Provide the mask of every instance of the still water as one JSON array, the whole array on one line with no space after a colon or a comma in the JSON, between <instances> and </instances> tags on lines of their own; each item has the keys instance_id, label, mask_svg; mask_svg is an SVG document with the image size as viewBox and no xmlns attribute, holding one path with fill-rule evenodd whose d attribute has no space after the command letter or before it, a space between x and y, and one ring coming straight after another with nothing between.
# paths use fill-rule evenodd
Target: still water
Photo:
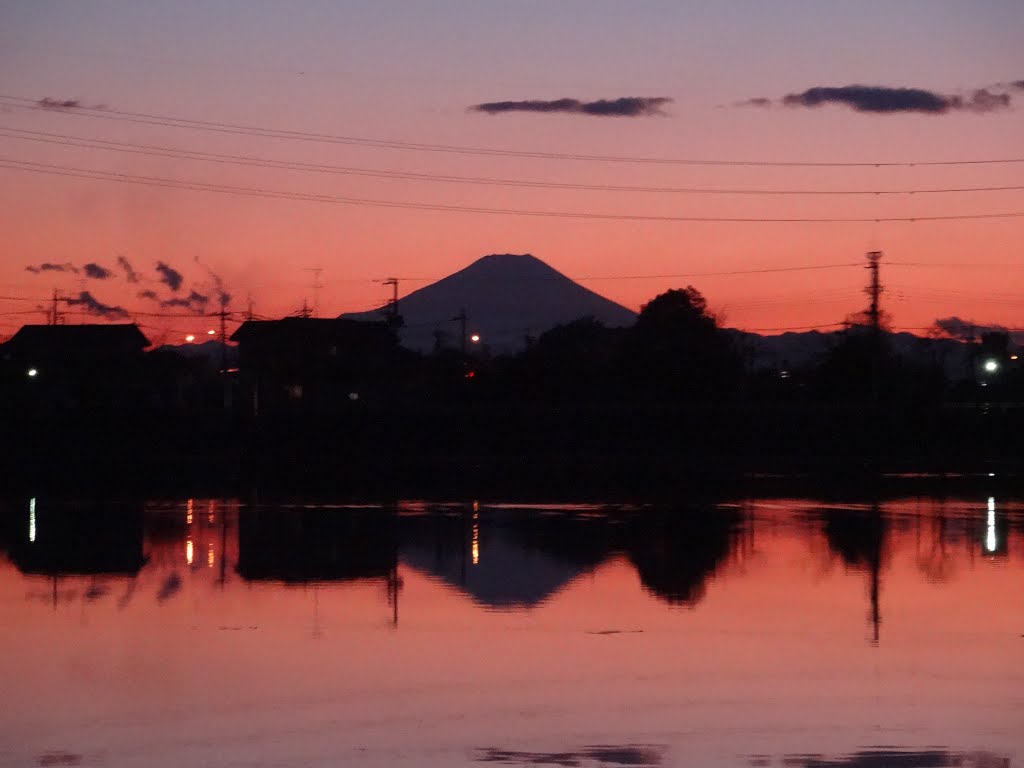
<instances>
[{"instance_id":1,"label":"still water","mask_svg":"<svg viewBox=\"0 0 1024 768\"><path fill-rule=\"evenodd\" d=\"M1024 765L1024 501L982 496L962 498L896 498L868 504L800 499L752 499L700 506L546 505L402 502L379 505L250 504L227 499L101 503L12 498L0 509L0 764L7 766L700 766L784 766L788 768L991 768Z\"/></svg>"}]
</instances>

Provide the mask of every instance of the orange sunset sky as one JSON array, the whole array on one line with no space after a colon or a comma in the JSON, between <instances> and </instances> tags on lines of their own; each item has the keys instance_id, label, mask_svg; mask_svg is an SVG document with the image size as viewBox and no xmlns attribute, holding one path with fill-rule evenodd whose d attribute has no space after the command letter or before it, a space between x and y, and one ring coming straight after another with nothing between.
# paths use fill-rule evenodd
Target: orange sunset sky
<instances>
[{"instance_id":1,"label":"orange sunset sky","mask_svg":"<svg viewBox=\"0 0 1024 768\"><path fill-rule=\"evenodd\" d=\"M727 2L355 2L148 4L111 0L89 4L17 1L0 3L0 337L45 317L38 308L57 289L66 297L87 292L105 307L122 307L154 340L203 331L209 323L165 302L195 293L213 298L218 275L235 311L278 317L315 301L321 316L379 307L390 295L380 279L398 277L403 295L491 253L531 253L582 284L633 309L668 288L694 284L729 326L768 331L834 324L864 306L864 252L883 250L884 305L896 328L925 331L935 319L954 315L982 323L1024 328L1024 6L1016 0L943 0ZM68 272L26 270L46 263L109 268L106 280ZM177 291L159 280L158 261L183 275ZM69 308L71 321L92 321L81 304ZM126 258L139 279L129 283L117 257Z\"/></svg>"}]
</instances>

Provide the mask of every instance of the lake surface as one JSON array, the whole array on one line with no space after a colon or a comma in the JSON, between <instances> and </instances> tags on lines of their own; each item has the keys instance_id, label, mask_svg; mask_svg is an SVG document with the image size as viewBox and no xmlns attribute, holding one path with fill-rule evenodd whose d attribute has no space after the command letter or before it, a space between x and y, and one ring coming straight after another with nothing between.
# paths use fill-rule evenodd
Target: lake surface
<instances>
[{"instance_id":1,"label":"lake surface","mask_svg":"<svg viewBox=\"0 0 1024 768\"><path fill-rule=\"evenodd\" d=\"M980 495L957 498L893 498L864 503L774 498L679 506L532 505L403 501L379 505L256 504L224 499L110 502L7 499L0 510L0 766L187 766L784 766L788 768L997 768L1024 765L1024 500Z\"/></svg>"}]
</instances>

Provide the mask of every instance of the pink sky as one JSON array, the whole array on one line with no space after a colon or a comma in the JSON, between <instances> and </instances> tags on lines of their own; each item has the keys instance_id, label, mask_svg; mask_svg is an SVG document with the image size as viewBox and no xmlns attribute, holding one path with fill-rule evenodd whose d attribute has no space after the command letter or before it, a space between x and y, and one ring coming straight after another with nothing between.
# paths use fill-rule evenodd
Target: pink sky
<instances>
[{"instance_id":1,"label":"pink sky","mask_svg":"<svg viewBox=\"0 0 1024 768\"><path fill-rule=\"evenodd\" d=\"M1002 0L963 5L908 0L901 3L743 3L710 9L703 3L578 3L495 6L466 3L308 3L285 9L224 2L173 11L112 0L88 9L45 2L7 6L0 13L0 94L28 99L75 99L88 106L337 136L557 153L729 160L858 163L1024 158L1024 91L1008 84L1021 78L1018 30L1024 26L1024 7ZM698 273L862 262L865 250L884 250L885 306L899 328L923 328L948 314L1020 328L1024 296L1016 287L1024 273L1024 218L878 223L711 223L580 219L414 210L252 197L73 178L0 167L0 225L5 235L0 294L33 301L0 300L0 334L43 316L29 313L56 288L67 294L84 288L73 276L28 274L24 267L44 262L113 265L121 254L149 279L159 259L185 274L185 288L211 289L203 264L223 277L239 311L250 295L259 314L278 317L314 300L312 268L323 268L317 306L323 316L380 306L389 293L373 280L398 276L403 294L492 252L533 253L583 284L633 309L668 288L694 283L729 325L753 329L832 324L864 306L865 270L855 268L710 277ZM1024 164L887 167L728 167L495 157L256 137L83 116L80 111L32 110L7 99L0 111L0 153L4 160L287 192L453 206L626 215L743 218L897 218L1024 212L1022 190L874 196L721 195L527 188L376 178L178 159L29 141L23 131L313 164L413 173L596 185L803 190L899 190L1022 185ZM964 98L980 87L1011 95L1010 105L983 114L972 111L864 113L842 105L756 108L730 106L749 97L778 99L814 87L858 84L916 88ZM479 102L570 97L585 101L623 96L671 97L663 116L633 118L531 113L488 115L466 111ZM120 279L84 285L100 301L150 313L160 309ZM203 331L199 320L141 317L153 335ZM616 279L682 273L693 277Z\"/></svg>"}]
</instances>

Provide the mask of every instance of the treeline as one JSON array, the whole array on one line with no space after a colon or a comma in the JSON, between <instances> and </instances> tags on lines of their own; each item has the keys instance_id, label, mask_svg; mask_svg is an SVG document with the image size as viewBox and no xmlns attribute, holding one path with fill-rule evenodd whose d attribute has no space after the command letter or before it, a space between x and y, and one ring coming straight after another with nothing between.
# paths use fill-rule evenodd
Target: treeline
<instances>
[{"instance_id":1,"label":"treeline","mask_svg":"<svg viewBox=\"0 0 1024 768\"><path fill-rule=\"evenodd\" d=\"M1010 351L1007 334L988 334L966 354L970 365L961 377L949 376L940 354L902 355L893 348L891 333L853 318L820 357L802 365L755 366L754 351L745 345L742 336L720 327L700 293L692 287L664 292L643 307L633 327L609 328L589 317L556 327L530 341L517 355L493 357L484 353L437 350L411 364L421 369L410 384L431 397L558 404L617 404L664 405L797 403L847 405L939 404L945 402L1024 401L1024 372Z\"/></svg>"}]
</instances>

